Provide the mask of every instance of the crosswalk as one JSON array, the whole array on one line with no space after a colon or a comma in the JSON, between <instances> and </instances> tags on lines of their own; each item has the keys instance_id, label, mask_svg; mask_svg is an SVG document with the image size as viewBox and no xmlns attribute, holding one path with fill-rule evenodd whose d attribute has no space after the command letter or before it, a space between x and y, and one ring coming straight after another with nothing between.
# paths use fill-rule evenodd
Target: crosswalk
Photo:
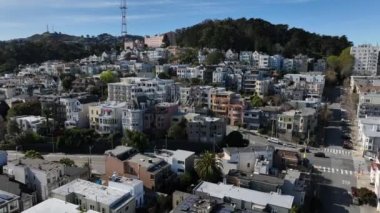
<instances>
[{"instance_id":1,"label":"crosswalk","mask_svg":"<svg viewBox=\"0 0 380 213\"><path fill-rule=\"evenodd\" d=\"M349 176L355 175L355 172L350 170L341 169L328 167L318 166L314 165L314 168L321 172L325 173L329 173L341 175L351 175Z\"/></svg>"},{"instance_id":2,"label":"crosswalk","mask_svg":"<svg viewBox=\"0 0 380 213\"><path fill-rule=\"evenodd\" d=\"M323 152L327 153L326 152L338 155L348 155L348 156L352 155L352 152L350 150L336 149L329 148L325 148L324 147Z\"/></svg>"}]
</instances>

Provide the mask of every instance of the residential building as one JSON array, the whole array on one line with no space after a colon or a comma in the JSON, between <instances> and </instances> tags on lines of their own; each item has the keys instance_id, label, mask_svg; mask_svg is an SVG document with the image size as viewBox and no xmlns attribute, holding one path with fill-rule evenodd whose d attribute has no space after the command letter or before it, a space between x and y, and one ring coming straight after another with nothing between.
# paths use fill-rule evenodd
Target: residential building
<instances>
[{"instance_id":1,"label":"residential building","mask_svg":"<svg viewBox=\"0 0 380 213\"><path fill-rule=\"evenodd\" d=\"M38 133L46 129L46 124L47 118L40 116L34 116L30 115L32 116L18 116L10 118L13 119L17 123L20 130L23 131L32 131L36 133ZM53 119L49 118L49 123L53 123Z\"/></svg>"},{"instance_id":2,"label":"residential building","mask_svg":"<svg viewBox=\"0 0 380 213\"><path fill-rule=\"evenodd\" d=\"M25 213L52 213L50 212L59 213L96 213L98 212L92 210L84 211L81 207L81 206L77 204L73 204L56 198L50 198L46 200L22 212Z\"/></svg>"},{"instance_id":3,"label":"residential building","mask_svg":"<svg viewBox=\"0 0 380 213\"><path fill-rule=\"evenodd\" d=\"M325 59L319 59L315 61L313 65L313 71L320 72L325 72L327 68L327 63Z\"/></svg>"},{"instance_id":4,"label":"residential building","mask_svg":"<svg viewBox=\"0 0 380 213\"><path fill-rule=\"evenodd\" d=\"M230 170L226 178L228 184L232 184L235 186L259 191L268 193L273 192L282 193L281 189L284 184L284 180L278 177L272 176L267 175L255 174L249 172L245 172L237 170Z\"/></svg>"},{"instance_id":5,"label":"residential building","mask_svg":"<svg viewBox=\"0 0 380 213\"><path fill-rule=\"evenodd\" d=\"M134 77L130 77L128 78L122 78L121 82L108 84L108 101L129 102L134 100L139 97L144 96L151 102L155 102L159 103L167 101L171 102L177 100L177 90L176 85L173 80L164 79L160 79L154 78L155 79Z\"/></svg>"},{"instance_id":6,"label":"residential building","mask_svg":"<svg viewBox=\"0 0 380 213\"><path fill-rule=\"evenodd\" d=\"M242 210L247 209L257 211L264 211L264 209L271 212L288 213L292 207L294 198L293 196L286 195L282 195L274 192L272 193L259 192L259 191L247 189L221 183L217 184L212 183L203 181L199 185L194 188L194 193L199 196L203 198L215 199L217 201L222 202L226 201L235 205L236 210Z\"/></svg>"},{"instance_id":7,"label":"residential building","mask_svg":"<svg viewBox=\"0 0 380 213\"><path fill-rule=\"evenodd\" d=\"M308 57L305 55L300 54L294 57L294 65L295 71L302 73L303 73L308 71Z\"/></svg>"},{"instance_id":8,"label":"residential building","mask_svg":"<svg viewBox=\"0 0 380 213\"><path fill-rule=\"evenodd\" d=\"M370 168L370 184L373 185L374 185L374 194L375 192L376 196L380 196L380 164L377 159L377 162L372 162ZM380 211L380 202L378 199L377 204L377 211Z\"/></svg>"},{"instance_id":9,"label":"residential building","mask_svg":"<svg viewBox=\"0 0 380 213\"><path fill-rule=\"evenodd\" d=\"M367 44L362 44L364 45L355 46L351 47L350 54L354 57L355 61L353 72L354 75L359 75L374 76L378 75L379 71L379 58L380 46L374 46Z\"/></svg>"},{"instance_id":10,"label":"residential building","mask_svg":"<svg viewBox=\"0 0 380 213\"><path fill-rule=\"evenodd\" d=\"M287 170L284 179L284 183L281 188L282 190L282 194L294 196L294 202L297 206L301 206L305 203L305 199L307 194L310 193L310 189L311 181L310 176L297 170Z\"/></svg>"},{"instance_id":11,"label":"residential building","mask_svg":"<svg viewBox=\"0 0 380 213\"><path fill-rule=\"evenodd\" d=\"M25 185L29 188L36 191L37 195L38 201L42 201L47 199L50 195L51 191L65 183L66 180L64 176L64 165L62 164L51 162L45 160L39 159L30 159L23 158L7 162L9 164L3 168L3 172L9 176L15 178L13 179Z\"/></svg>"},{"instance_id":12,"label":"residential building","mask_svg":"<svg viewBox=\"0 0 380 213\"><path fill-rule=\"evenodd\" d=\"M114 173L130 178L134 178L143 181L145 189L153 191L158 191L169 184L173 181L175 177L175 173L171 173L171 166L166 162L163 159L157 158L151 155L137 154L135 150L131 148L123 146L119 146L114 149L106 151L106 176L111 177Z\"/></svg>"},{"instance_id":13,"label":"residential building","mask_svg":"<svg viewBox=\"0 0 380 213\"><path fill-rule=\"evenodd\" d=\"M111 188L128 192L132 193L131 194L134 198L136 202L136 208L140 208L144 206L144 195L145 195L143 182L141 180L123 177L117 176L115 173L110 179L108 182L108 187Z\"/></svg>"},{"instance_id":14,"label":"residential building","mask_svg":"<svg viewBox=\"0 0 380 213\"><path fill-rule=\"evenodd\" d=\"M269 61L269 67L272 69L274 69L278 71L282 70L283 66L283 62L284 60L283 56L279 55L273 55L275 56L270 56Z\"/></svg>"},{"instance_id":15,"label":"residential building","mask_svg":"<svg viewBox=\"0 0 380 213\"><path fill-rule=\"evenodd\" d=\"M163 44L164 35L156 35L154 36L145 36L144 38L144 42L146 46L147 44L147 47L152 48L157 48L161 47L164 43Z\"/></svg>"},{"instance_id":16,"label":"residential building","mask_svg":"<svg viewBox=\"0 0 380 213\"><path fill-rule=\"evenodd\" d=\"M60 103L65 107L66 115L65 128L70 128L74 127L83 128L88 128L89 126L89 121L88 116L89 112L88 110L90 105L91 105L99 100L100 99L96 96L81 96L83 97L73 98L62 98L60 99Z\"/></svg>"},{"instance_id":17,"label":"residential building","mask_svg":"<svg viewBox=\"0 0 380 213\"><path fill-rule=\"evenodd\" d=\"M373 117L380 117L380 94L374 93L370 93L368 94L363 94L359 95L359 99L357 111L357 116L358 118Z\"/></svg>"},{"instance_id":18,"label":"residential building","mask_svg":"<svg viewBox=\"0 0 380 213\"><path fill-rule=\"evenodd\" d=\"M3 191L16 195L20 197L19 208L22 211L28 209L37 203L37 195L36 191L27 188L24 184L17 182L13 179L5 175L0 175L0 190Z\"/></svg>"},{"instance_id":19,"label":"residential building","mask_svg":"<svg viewBox=\"0 0 380 213\"><path fill-rule=\"evenodd\" d=\"M187 171L188 172L192 171L194 166L194 163L195 153L190 151L182 150L171 150L164 149L160 150L155 150L152 154L156 157L162 159L166 162L171 166L171 171L178 174L178 175L183 174Z\"/></svg>"},{"instance_id":20,"label":"residential building","mask_svg":"<svg viewBox=\"0 0 380 213\"><path fill-rule=\"evenodd\" d=\"M240 52L239 56L239 60L242 62L249 64L252 64L253 62L253 52L249 51L244 51Z\"/></svg>"},{"instance_id":21,"label":"residential building","mask_svg":"<svg viewBox=\"0 0 380 213\"><path fill-rule=\"evenodd\" d=\"M155 126L156 130L165 130L165 131L170 128L171 124L171 117L177 113L178 111L178 105L177 103L173 103L163 102L164 103L160 103L156 104L155 109Z\"/></svg>"},{"instance_id":22,"label":"residential building","mask_svg":"<svg viewBox=\"0 0 380 213\"><path fill-rule=\"evenodd\" d=\"M0 190L0 212L9 213L17 213L21 211L20 204L19 205L20 198L19 196L9 193L5 191Z\"/></svg>"},{"instance_id":23,"label":"residential building","mask_svg":"<svg viewBox=\"0 0 380 213\"><path fill-rule=\"evenodd\" d=\"M301 157L297 151L285 150L281 150L277 149L274 153L274 157L273 158L274 162L273 166L280 170L282 170L290 168L298 168L298 164L299 166L301 162Z\"/></svg>"},{"instance_id":24,"label":"residential building","mask_svg":"<svg viewBox=\"0 0 380 213\"><path fill-rule=\"evenodd\" d=\"M144 114L145 110L139 109L123 109L122 114L122 122L123 132L124 134L125 130L137 131L142 132L144 129Z\"/></svg>"},{"instance_id":25,"label":"residential building","mask_svg":"<svg viewBox=\"0 0 380 213\"><path fill-rule=\"evenodd\" d=\"M256 81L260 78L259 74L250 72L246 72L243 76L242 83L243 84L242 87L244 93L249 94L254 94L256 91Z\"/></svg>"},{"instance_id":26,"label":"residential building","mask_svg":"<svg viewBox=\"0 0 380 213\"><path fill-rule=\"evenodd\" d=\"M89 210L93 210L98 212L111 213L134 213L136 206L136 202L134 198L131 193L126 191L113 188L101 185L80 179L76 179L52 191L52 197L62 200L66 202L74 204L79 205L81 209Z\"/></svg>"},{"instance_id":27,"label":"residential building","mask_svg":"<svg viewBox=\"0 0 380 213\"><path fill-rule=\"evenodd\" d=\"M206 117L198 114L189 114L185 116L187 120L187 126L186 133L187 131L188 140L192 142L213 143L220 143L225 136L226 132L226 124L224 119L222 118Z\"/></svg>"},{"instance_id":28,"label":"residential building","mask_svg":"<svg viewBox=\"0 0 380 213\"><path fill-rule=\"evenodd\" d=\"M44 112L51 112L51 113L56 125L61 126L63 127L66 120L66 108L60 102L60 100L61 96L53 95L42 95L37 97L41 104L41 111Z\"/></svg>"},{"instance_id":29,"label":"residential building","mask_svg":"<svg viewBox=\"0 0 380 213\"><path fill-rule=\"evenodd\" d=\"M263 111L259 109L252 109L250 110L246 110L244 111L243 120L243 124L246 129L252 130L256 130L260 129L263 125L265 123L261 122L263 121Z\"/></svg>"},{"instance_id":30,"label":"residential building","mask_svg":"<svg viewBox=\"0 0 380 213\"><path fill-rule=\"evenodd\" d=\"M271 82L272 82L271 79L259 79L261 80L256 80L255 85L255 94L262 98L265 96L267 96L270 88Z\"/></svg>"},{"instance_id":31,"label":"residential building","mask_svg":"<svg viewBox=\"0 0 380 213\"><path fill-rule=\"evenodd\" d=\"M89 106L89 113L90 127L100 134L122 133L122 119L123 111L127 106L126 102L116 103L118 102L107 102L103 103L97 104Z\"/></svg>"},{"instance_id":32,"label":"residential building","mask_svg":"<svg viewBox=\"0 0 380 213\"><path fill-rule=\"evenodd\" d=\"M227 61L235 61L239 59L239 55L240 54L236 53L230 49L226 51L225 56L225 57Z\"/></svg>"},{"instance_id":33,"label":"residential building","mask_svg":"<svg viewBox=\"0 0 380 213\"><path fill-rule=\"evenodd\" d=\"M277 129L279 133L286 135L292 136L295 134L302 136L306 136L309 133L314 131L317 126L318 116L315 109L311 108L301 108L303 109L296 110L292 110L284 112L280 115L278 116L277 125Z\"/></svg>"},{"instance_id":34,"label":"residential building","mask_svg":"<svg viewBox=\"0 0 380 213\"><path fill-rule=\"evenodd\" d=\"M376 153L380 148L380 120L376 117L369 117L365 118L362 118L358 120L358 141L361 142L362 148L364 151L368 151Z\"/></svg>"},{"instance_id":35,"label":"residential building","mask_svg":"<svg viewBox=\"0 0 380 213\"><path fill-rule=\"evenodd\" d=\"M283 61L283 70L287 72L290 72L295 71L295 63L294 59L290 59L286 58Z\"/></svg>"},{"instance_id":36,"label":"residential building","mask_svg":"<svg viewBox=\"0 0 380 213\"><path fill-rule=\"evenodd\" d=\"M272 168L273 164L273 160L274 146L247 146L249 147L239 148L233 147L223 148L223 156L222 161L227 165L226 168L232 168L226 164L232 164L236 165L236 169L240 171L259 174L268 174ZM224 169L224 173L227 174L230 172Z\"/></svg>"},{"instance_id":37,"label":"residential building","mask_svg":"<svg viewBox=\"0 0 380 213\"><path fill-rule=\"evenodd\" d=\"M242 124L243 122L243 116L244 104L242 100L240 95L230 91L216 91L211 94L211 109L216 115L227 119L227 123L231 125L235 125Z\"/></svg>"},{"instance_id":38,"label":"residential building","mask_svg":"<svg viewBox=\"0 0 380 213\"><path fill-rule=\"evenodd\" d=\"M285 81L292 82L292 87L299 89L306 90L304 91L308 94L317 94L321 96L323 92L325 84L325 76L320 73L316 72L309 72L311 73L299 74L286 74L284 77Z\"/></svg>"},{"instance_id":39,"label":"residential building","mask_svg":"<svg viewBox=\"0 0 380 213\"><path fill-rule=\"evenodd\" d=\"M203 78L205 70L204 68L199 66L197 67L189 67L186 66L182 67L178 67L177 70L177 77L180 79L188 79L190 80L195 78L198 79L203 80Z\"/></svg>"}]
</instances>

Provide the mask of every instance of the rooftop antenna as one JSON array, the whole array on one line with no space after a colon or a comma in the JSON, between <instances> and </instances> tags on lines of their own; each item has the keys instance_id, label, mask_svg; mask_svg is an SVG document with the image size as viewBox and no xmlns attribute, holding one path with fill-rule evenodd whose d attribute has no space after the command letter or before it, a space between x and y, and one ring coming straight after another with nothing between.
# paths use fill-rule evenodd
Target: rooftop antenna
<instances>
[{"instance_id":1,"label":"rooftop antenna","mask_svg":"<svg viewBox=\"0 0 380 213\"><path fill-rule=\"evenodd\" d=\"M122 19L121 28L121 35L124 39L124 40L126 39L127 31L127 0L119 0L121 1L120 3L120 7Z\"/></svg>"}]
</instances>

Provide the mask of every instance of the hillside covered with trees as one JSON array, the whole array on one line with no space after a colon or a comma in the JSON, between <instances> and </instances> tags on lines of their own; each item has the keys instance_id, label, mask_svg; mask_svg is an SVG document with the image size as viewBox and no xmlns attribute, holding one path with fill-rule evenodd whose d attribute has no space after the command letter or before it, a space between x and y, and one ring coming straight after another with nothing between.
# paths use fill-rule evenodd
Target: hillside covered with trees
<instances>
[{"instance_id":1,"label":"hillside covered with trees","mask_svg":"<svg viewBox=\"0 0 380 213\"><path fill-rule=\"evenodd\" d=\"M332 55L339 55L342 50L353 44L344 36L332 36L320 35L315 33L311 33L299 28L289 28L289 25L281 24L275 25L261 19L247 19L243 18L235 20L231 19L219 20L207 20L199 24L186 28L180 29L176 31L176 38L178 46L200 48L205 47L226 50L230 48L237 51L248 50L256 50L265 52L269 54L273 54L280 53L287 57L291 57L299 53L306 54L312 57L322 57Z\"/></svg>"},{"instance_id":2,"label":"hillside covered with trees","mask_svg":"<svg viewBox=\"0 0 380 213\"><path fill-rule=\"evenodd\" d=\"M98 36L74 36L58 33L45 33L41 34L37 34L25 39L16 39L8 41L0 41L0 73L9 72L14 71L17 66L21 64L27 64L40 63L49 60L59 60L70 61L88 56L92 54L100 54L104 51L109 51L112 49L119 50L122 46L122 38L113 36L108 34L102 34ZM142 39L142 37L134 36L128 36L132 39Z\"/></svg>"}]
</instances>

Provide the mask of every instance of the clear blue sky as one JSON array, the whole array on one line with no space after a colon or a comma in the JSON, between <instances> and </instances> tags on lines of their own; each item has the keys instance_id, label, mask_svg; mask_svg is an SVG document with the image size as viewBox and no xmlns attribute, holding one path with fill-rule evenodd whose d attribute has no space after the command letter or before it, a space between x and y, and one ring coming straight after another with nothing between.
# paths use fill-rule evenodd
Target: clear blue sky
<instances>
[{"instance_id":1,"label":"clear blue sky","mask_svg":"<svg viewBox=\"0 0 380 213\"><path fill-rule=\"evenodd\" d=\"M261 18L277 24L278 23L288 24L292 27L298 27L321 34L338 35L347 35L349 39L357 44L365 43L380 44L380 0L128 0L128 34L145 35L162 33L179 28L193 25L205 19L223 19L228 17L235 18ZM0 0L0 40L25 37L46 31L47 24L56 31L76 35L96 35L102 33L109 33L113 35L120 35L120 19L119 0Z\"/></svg>"}]
</instances>

